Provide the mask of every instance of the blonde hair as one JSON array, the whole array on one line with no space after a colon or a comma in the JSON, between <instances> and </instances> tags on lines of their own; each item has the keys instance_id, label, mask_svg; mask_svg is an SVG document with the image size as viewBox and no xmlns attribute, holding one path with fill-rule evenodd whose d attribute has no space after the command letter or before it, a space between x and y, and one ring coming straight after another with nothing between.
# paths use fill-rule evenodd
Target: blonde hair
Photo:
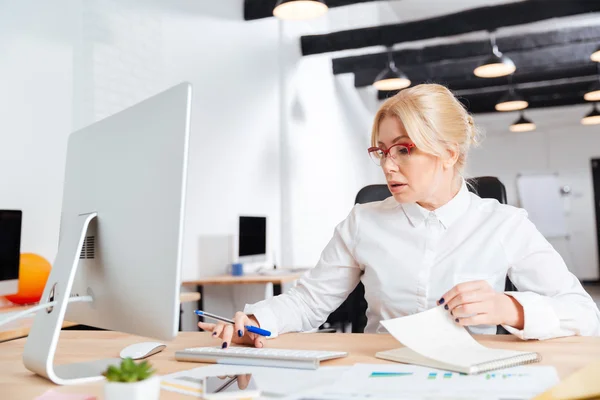
<instances>
[{"instance_id":1,"label":"blonde hair","mask_svg":"<svg viewBox=\"0 0 600 400\"><path fill-rule=\"evenodd\" d=\"M472 117L448 88L438 84L422 84L403 90L387 100L380 108L375 116L371 138L372 146L377 146L380 122L386 117L395 116L400 120L405 128L409 137L420 150L439 157L445 157L448 149L454 146L458 146L459 154L455 167L461 176L465 167L468 152L472 145L478 145L480 141L480 134L475 125Z\"/></svg>"}]
</instances>

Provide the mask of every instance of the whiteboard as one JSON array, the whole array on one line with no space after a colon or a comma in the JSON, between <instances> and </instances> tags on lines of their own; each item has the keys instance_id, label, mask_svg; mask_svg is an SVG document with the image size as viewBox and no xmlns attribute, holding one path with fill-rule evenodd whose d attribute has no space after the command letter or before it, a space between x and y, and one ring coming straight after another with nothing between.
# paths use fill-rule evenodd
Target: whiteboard
<instances>
[{"instance_id":1,"label":"whiteboard","mask_svg":"<svg viewBox=\"0 0 600 400\"><path fill-rule=\"evenodd\" d=\"M541 233L547 238L560 237L567 237L568 235L565 212L561 196L560 189L560 185L557 174L537 174L533 175L521 175L517 177L517 183L518 191L521 207L527 211L530 219Z\"/></svg>"}]
</instances>

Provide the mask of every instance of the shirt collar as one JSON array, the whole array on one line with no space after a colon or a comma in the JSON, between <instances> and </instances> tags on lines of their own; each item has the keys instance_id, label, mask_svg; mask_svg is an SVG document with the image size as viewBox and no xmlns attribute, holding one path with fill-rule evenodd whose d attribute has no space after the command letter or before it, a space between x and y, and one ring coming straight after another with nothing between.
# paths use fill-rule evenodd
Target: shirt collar
<instances>
[{"instance_id":1,"label":"shirt collar","mask_svg":"<svg viewBox=\"0 0 600 400\"><path fill-rule=\"evenodd\" d=\"M459 192L447 203L435 210L433 212L444 227L447 230L460 216L466 212L470 204L470 197L468 189L464 180L463 179ZM413 226L418 226L426 220L431 212L416 203L403 203L401 205L408 219Z\"/></svg>"}]
</instances>

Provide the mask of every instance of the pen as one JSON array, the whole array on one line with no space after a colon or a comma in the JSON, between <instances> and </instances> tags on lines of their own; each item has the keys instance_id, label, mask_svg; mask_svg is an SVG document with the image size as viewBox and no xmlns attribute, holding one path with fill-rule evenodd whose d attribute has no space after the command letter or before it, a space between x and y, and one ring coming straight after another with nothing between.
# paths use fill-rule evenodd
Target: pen
<instances>
[{"instance_id":1,"label":"pen","mask_svg":"<svg viewBox=\"0 0 600 400\"><path fill-rule=\"evenodd\" d=\"M199 316L201 316L228 323L233 325L234 321L230 319L226 318L200 310L193 311ZM246 325L245 328L248 332L254 333L263 336L267 337L271 335L271 332L251 325Z\"/></svg>"}]
</instances>

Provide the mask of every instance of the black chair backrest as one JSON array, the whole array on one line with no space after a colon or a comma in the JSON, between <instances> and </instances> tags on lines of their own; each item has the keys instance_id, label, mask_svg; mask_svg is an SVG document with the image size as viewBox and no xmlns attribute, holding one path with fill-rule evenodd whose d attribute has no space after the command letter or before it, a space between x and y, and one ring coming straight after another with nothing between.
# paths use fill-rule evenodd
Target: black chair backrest
<instances>
[{"instance_id":1,"label":"black chair backrest","mask_svg":"<svg viewBox=\"0 0 600 400\"><path fill-rule=\"evenodd\" d=\"M506 189L503 183L496 177L484 176L482 177L471 178L467 180L467 185L470 191L477 194L480 198L493 198L503 204L507 203Z\"/></svg>"},{"instance_id":2,"label":"black chair backrest","mask_svg":"<svg viewBox=\"0 0 600 400\"><path fill-rule=\"evenodd\" d=\"M391 196L391 192L386 184L375 184L366 186L359 191L356 196L355 200L355 204L361 204L378 201L382 201Z\"/></svg>"},{"instance_id":3,"label":"black chair backrest","mask_svg":"<svg viewBox=\"0 0 600 400\"><path fill-rule=\"evenodd\" d=\"M364 297L364 285L360 282L347 299L332 315L332 319L339 319L345 317L352 324L352 333L363 333L367 322L366 313L367 307L367 303ZM503 204L507 204L506 190L504 185L498 178L489 176L484 176L467 179L467 186L469 190L483 198L494 198ZM391 196L391 194L386 184L376 184L366 186L357 193L355 200L355 204L362 204L377 201L381 201ZM517 290L507 276L505 286L505 291L515 291ZM497 334L509 334L503 327L498 326Z\"/></svg>"},{"instance_id":4,"label":"black chair backrest","mask_svg":"<svg viewBox=\"0 0 600 400\"><path fill-rule=\"evenodd\" d=\"M504 184L495 177L486 176L467 179L467 186L470 191L477 194L483 198L494 198L503 204L507 204L506 190ZM391 196L391 194L386 184L376 184L366 186L357 193L355 200L355 204L362 204L377 201L381 201Z\"/></svg>"}]
</instances>

